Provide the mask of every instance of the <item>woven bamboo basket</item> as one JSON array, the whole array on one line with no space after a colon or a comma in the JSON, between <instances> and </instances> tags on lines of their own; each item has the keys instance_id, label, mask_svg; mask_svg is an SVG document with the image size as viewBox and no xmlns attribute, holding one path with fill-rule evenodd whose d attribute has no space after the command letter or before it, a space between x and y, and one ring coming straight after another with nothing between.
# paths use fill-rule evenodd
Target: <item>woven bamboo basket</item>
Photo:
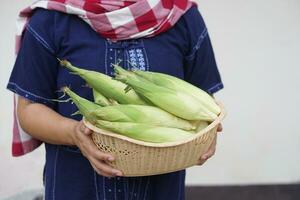
<instances>
[{"instance_id":1,"label":"woven bamboo basket","mask_svg":"<svg viewBox=\"0 0 300 200\"><path fill-rule=\"evenodd\" d=\"M225 116L225 111L223 105L218 102L218 103L221 108L221 112L217 119L204 129L195 134L196 135L183 141L163 143L150 143L137 140L98 128L86 121L83 121L87 127L94 131L92 137L94 142L101 151L110 153L115 156L115 161L110 164L113 167L122 171L124 176L130 177L135 176L144 176L162 174L181 170L196 165L201 155L202 155L206 152L216 136L218 124L222 121Z\"/></svg>"}]
</instances>

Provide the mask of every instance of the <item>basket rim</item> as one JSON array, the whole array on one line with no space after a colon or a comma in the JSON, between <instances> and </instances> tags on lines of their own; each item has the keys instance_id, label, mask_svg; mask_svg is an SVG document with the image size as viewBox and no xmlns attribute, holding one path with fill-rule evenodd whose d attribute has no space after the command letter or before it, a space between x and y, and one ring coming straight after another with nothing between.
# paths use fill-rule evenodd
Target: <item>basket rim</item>
<instances>
[{"instance_id":1,"label":"basket rim","mask_svg":"<svg viewBox=\"0 0 300 200\"><path fill-rule=\"evenodd\" d=\"M221 111L218 117L210 124L205 128L201 130L192 137L186 139L181 141L159 143L156 143L146 142L127 137L127 136L122 135L106 130L96 127L89 122L83 117L83 122L85 125L87 127L97 134L100 134L116 138L132 143L139 145L150 147L167 147L176 146L188 143L201 136L209 132L217 126L223 120L226 115L226 112L224 107L222 103L218 101L215 102L220 106L221 110Z\"/></svg>"}]
</instances>

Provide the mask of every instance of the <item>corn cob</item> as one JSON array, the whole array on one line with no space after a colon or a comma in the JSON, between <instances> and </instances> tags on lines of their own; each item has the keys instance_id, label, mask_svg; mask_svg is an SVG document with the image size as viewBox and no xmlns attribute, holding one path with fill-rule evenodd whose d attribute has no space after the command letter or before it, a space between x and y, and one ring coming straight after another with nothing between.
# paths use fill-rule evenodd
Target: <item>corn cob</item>
<instances>
[{"instance_id":1,"label":"corn cob","mask_svg":"<svg viewBox=\"0 0 300 200\"><path fill-rule=\"evenodd\" d=\"M196 132L198 132L202 130L208 126L210 124L206 121L197 121L193 124L197 127L195 131Z\"/></svg>"},{"instance_id":2,"label":"corn cob","mask_svg":"<svg viewBox=\"0 0 300 200\"><path fill-rule=\"evenodd\" d=\"M64 87L64 92L69 95L78 108L80 113L89 121L92 123L97 119L100 119L108 121L129 122L133 122L146 123L150 125L157 125L169 127L179 128L187 130L191 130L197 128L189 122L172 115L158 108L150 106L136 105L118 105L112 106L102 107L96 104L81 97L75 93L71 91L68 87Z\"/></svg>"},{"instance_id":3,"label":"corn cob","mask_svg":"<svg viewBox=\"0 0 300 200\"><path fill-rule=\"evenodd\" d=\"M65 60L61 61L60 60L60 64L68 69L73 73L83 78L88 84L90 86L98 92L104 95L106 98L115 100L120 103L123 104L128 104L147 105L147 103L138 96L135 92L136 91L131 90L126 93L125 94L124 90L127 86L125 84L118 81L112 79L111 77L101 73L94 71L82 69L79 68L74 66L69 62Z\"/></svg>"},{"instance_id":4,"label":"corn cob","mask_svg":"<svg viewBox=\"0 0 300 200\"><path fill-rule=\"evenodd\" d=\"M94 89L93 88L93 93L94 101L95 103L100 105L101 106L107 106L111 105L111 102L104 96L100 93L98 92Z\"/></svg>"},{"instance_id":5,"label":"corn cob","mask_svg":"<svg viewBox=\"0 0 300 200\"><path fill-rule=\"evenodd\" d=\"M97 120L95 124L97 127L123 135L134 139L143 141L148 142L157 143L170 142L182 140L186 139L193 136L194 134L188 132L180 129L164 127L154 126L140 123L122 122L110 122L101 120Z\"/></svg>"},{"instance_id":6,"label":"corn cob","mask_svg":"<svg viewBox=\"0 0 300 200\"><path fill-rule=\"evenodd\" d=\"M123 73L117 70L116 71L116 80L119 80L125 83L134 89L137 93L146 98L150 101L155 105L177 116L187 120L198 120L213 121L217 116L216 114L205 108L205 106L200 103L198 99L190 95L183 92L179 92L175 90L172 90L168 88L162 87L148 81L141 77L128 75L128 73Z\"/></svg>"},{"instance_id":7,"label":"corn cob","mask_svg":"<svg viewBox=\"0 0 300 200\"><path fill-rule=\"evenodd\" d=\"M77 107L79 111L79 113L86 117L86 119L92 123L96 120L93 116L94 115L89 115L89 113L100 108L101 108L101 106L84 98L81 97L72 91L68 87L64 87L63 90L66 94L70 97Z\"/></svg>"},{"instance_id":8,"label":"corn cob","mask_svg":"<svg viewBox=\"0 0 300 200\"><path fill-rule=\"evenodd\" d=\"M211 110L214 114L218 115L220 112L220 107L217 105L212 97L204 91L197 87L183 80L176 77L161 73L145 71L137 70L132 71L137 75L140 76L157 85L168 88L174 90L187 93L193 96L198 99L201 104L203 104L205 109Z\"/></svg>"},{"instance_id":9,"label":"corn cob","mask_svg":"<svg viewBox=\"0 0 300 200\"><path fill-rule=\"evenodd\" d=\"M103 107L94 111L89 114L94 116L93 118L101 119L106 121L117 122L130 122L143 123L151 125L178 128L186 130L192 130L196 128L196 126L185 120L177 117L159 108L151 106L139 105L117 105L113 106Z\"/></svg>"}]
</instances>

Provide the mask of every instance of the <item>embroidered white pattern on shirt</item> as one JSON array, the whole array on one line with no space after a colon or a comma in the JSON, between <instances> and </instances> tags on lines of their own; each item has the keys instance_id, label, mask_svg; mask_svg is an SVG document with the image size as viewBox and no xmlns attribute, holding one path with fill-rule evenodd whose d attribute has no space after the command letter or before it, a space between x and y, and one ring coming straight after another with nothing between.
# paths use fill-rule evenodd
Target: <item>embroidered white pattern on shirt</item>
<instances>
[{"instance_id":1,"label":"embroidered white pattern on shirt","mask_svg":"<svg viewBox=\"0 0 300 200\"><path fill-rule=\"evenodd\" d=\"M130 49L129 52L129 61L132 69L144 70L145 72L146 68L146 64L144 56L142 49Z\"/></svg>"}]
</instances>

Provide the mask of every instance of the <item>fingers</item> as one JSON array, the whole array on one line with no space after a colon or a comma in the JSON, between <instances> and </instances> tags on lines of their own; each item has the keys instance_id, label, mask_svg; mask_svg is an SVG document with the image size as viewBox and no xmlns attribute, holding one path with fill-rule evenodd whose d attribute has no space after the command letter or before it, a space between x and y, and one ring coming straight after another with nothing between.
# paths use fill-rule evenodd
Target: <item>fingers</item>
<instances>
[{"instance_id":1,"label":"fingers","mask_svg":"<svg viewBox=\"0 0 300 200\"><path fill-rule=\"evenodd\" d=\"M216 138L215 138L210 146L208 150L205 154L201 156L201 159L206 160L214 155L216 150Z\"/></svg>"},{"instance_id":2,"label":"fingers","mask_svg":"<svg viewBox=\"0 0 300 200\"><path fill-rule=\"evenodd\" d=\"M207 160L215 154L216 150L216 137L213 141L213 142L206 153L202 155L197 164L199 165L203 165ZM217 131L217 132L221 132L223 129L221 122L218 126Z\"/></svg>"},{"instance_id":3,"label":"fingers","mask_svg":"<svg viewBox=\"0 0 300 200\"><path fill-rule=\"evenodd\" d=\"M90 135L92 131L84 125L82 121L78 123L77 128L75 128L76 136L76 144L79 148L84 156L88 159L94 169L98 174L109 177L118 176L122 176L122 172L116 169L115 169L108 164L109 162L114 161L114 157L108 153L103 153L105 152L100 151L94 143Z\"/></svg>"},{"instance_id":4,"label":"fingers","mask_svg":"<svg viewBox=\"0 0 300 200\"><path fill-rule=\"evenodd\" d=\"M223 129L222 124L219 124L217 130L217 132L221 132Z\"/></svg>"},{"instance_id":5,"label":"fingers","mask_svg":"<svg viewBox=\"0 0 300 200\"><path fill-rule=\"evenodd\" d=\"M205 160L199 159L199 160L197 164L197 165L201 166L202 165L207 161Z\"/></svg>"},{"instance_id":6,"label":"fingers","mask_svg":"<svg viewBox=\"0 0 300 200\"><path fill-rule=\"evenodd\" d=\"M90 161L91 164L94 169L98 174L109 177L122 176L122 172L116 169L115 169L106 163L107 162L97 160L93 158L91 158Z\"/></svg>"},{"instance_id":7,"label":"fingers","mask_svg":"<svg viewBox=\"0 0 300 200\"><path fill-rule=\"evenodd\" d=\"M209 148L207 152L201 156L198 163L196 164L198 165L202 165L211 157L215 154L216 150L216 138L215 138Z\"/></svg>"},{"instance_id":8,"label":"fingers","mask_svg":"<svg viewBox=\"0 0 300 200\"><path fill-rule=\"evenodd\" d=\"M111 177L118 176L122 176L122 172L116 169L115 169L106 163L107 162L97 160L92 158L90 161L93 165L94 168L96 172L102 175L107 176L107 175Z\"/></svg>"},{"instance_id":9,"label":"fingers","mask_svg":"<svg viewBox=\"0 0 300 200\"><path fill-rule=\"evenodd\" d=\"M84 134L89 135L92 133L92 129L91 131L90 129L86 127L84 131Z\"/></svg>"},{"instance_id":10,"label":"fingers","mask_svg":"<svg viewBox=\"0 0 300 200\"><path fill-rule=\"evenodd\" d=\"M92 158L103 161L110 161L108 162L114 161L114 157L111 154L105 153L99 150L94 143L91 138L88 137L88 138L84 140L86 141L82 141L80 148L84 155L89 158Z\"/></svg>"},{"instance_id":11,"label":"fingers","mask_svg":"<svg viewBox=\"0 0 300 200\"><path fill-rule=\"evenodd\" d=\"M109 162L114 161L114 157L112 155L105 153L102 152L97 149L97 147L93 146L88 150L90 151L88 159L89 159L91 163L93 163L92 165L96 172L101 175L110 177L117 176L122 176L122 172L116 169L115 169L108 164Z\"/></svg>"},{"instance_id":12,"label":"fingers","mask_svg":"<svg viewBox=\"0 0 300 200\"><path fill-rule=\"evenodd\" d=\"M215 154L216 150L216 148L215 147L211 147L208 151L207 153L206 153L202 156L201 157L202 160L206 160L213 156Z\"/></svg>"},{"instance_id":13,"label":"fingers","mask_svg":"<svg viewBox=\"0 0 300 200\"><path fill-rule=\"evenodd\" d=\"M90 135L92 132L92 130L85 126L82 120L80 123L80 131L86 135Z\"/></svg>"},{"instance_id":14,"label":"fingers","mask_svg":"<svg viewBox=\"0 0 300 200\"><path fill-rule=\"evenodd\" d=\"M105 153L104 153L97 149L98 148L94 146L90 146L90 147L86 153L87 154L86 158L87 157L95 171L99 174L103 176L111 177L118 176L122 176L122 172L110 166L108 163L114 160L114 158L112 155Z\"/></svg>"},{"instance_id":15,"label":"fingers","mask_svg":"<svg viewBox=\"0 0 300 200\"><path fill-rule=\"evenodd\" d=\"M88 146L89 150L88 148L89 155L90 155L94 158L98 160L111 162L114 161L114 157L111 155L107 153L105 153L99 150L94 144L95 143L93 143Z\"/></svg>"},{"instance_id":16,"label":"fingers","mask_svg":"<svg viewBox=\"0 0 300 200\"><path fill-rule=\"evenodd\" d=\"M91 164L93 168L96 172L97 174L107 177L115 177L110 174L106 173L103 171L102 171L96 167L92 162Z\"/></svg>"}]
</instances>

